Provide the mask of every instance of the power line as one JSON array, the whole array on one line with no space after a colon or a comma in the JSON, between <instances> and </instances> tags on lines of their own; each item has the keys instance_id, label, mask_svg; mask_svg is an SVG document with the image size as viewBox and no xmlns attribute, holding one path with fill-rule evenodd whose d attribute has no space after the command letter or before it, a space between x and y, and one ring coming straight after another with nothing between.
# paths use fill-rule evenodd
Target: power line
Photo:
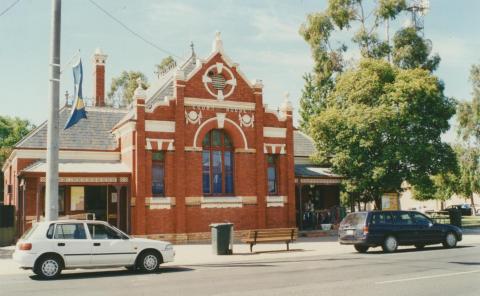
<instances>
[{"instance_id":1,"label":"power line","mask_svg":"<svg viewBox=\"0 0 480 296\"><path fill-rule=\"evenodd\" d=\"M146 43L158 50L171 56L181 59L182 58L160 47L154 43L148 40L132 29L125 24L110 13L94 1L93 0L89 0L90 4L91 3L108 16L132 34Z\"/></svg>"},{"instance_id":2,"label":"power line","mask_svg":"<svg viewBox=\"0 0 480 296\"><path fill-rule=\"evenodd\" d=\"M0 13L0 17L7 13L7 12L20 2L22 0L17 0L13 2L13 3Z\"/></svg>"}]
</instances>

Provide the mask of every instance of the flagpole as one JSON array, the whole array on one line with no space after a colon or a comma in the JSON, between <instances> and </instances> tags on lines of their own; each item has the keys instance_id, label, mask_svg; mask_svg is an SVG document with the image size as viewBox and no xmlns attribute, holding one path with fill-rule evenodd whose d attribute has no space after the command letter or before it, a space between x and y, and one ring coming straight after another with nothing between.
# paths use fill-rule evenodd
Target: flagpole
<instances>
[{"instance_id":1,"label":"flagpole","mask_svg":"<svg viewBox=\"0 0 480 296\"><path fill-rule=\"evenodd\" d=\"M49 100L49 114L47 130L47 155L46 159L47 163L45 201L45 220L48 221L56 220L58 217L58 185L59 181L58 172L59 150L59 110L60 78L60 50L61 18L61 0L52 0L51 42L50 55L50 77Z\"/></svg>"}]
</instances>

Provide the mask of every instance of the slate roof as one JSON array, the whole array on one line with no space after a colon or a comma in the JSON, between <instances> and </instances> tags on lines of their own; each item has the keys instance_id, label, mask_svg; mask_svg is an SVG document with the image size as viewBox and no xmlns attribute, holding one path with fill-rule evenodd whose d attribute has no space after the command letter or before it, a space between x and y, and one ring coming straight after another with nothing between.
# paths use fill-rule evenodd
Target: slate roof
<instances>
[{"instance_id":1,"label":"slate roof","mask_svg":"<svg viewBox=\"0 0 480 296\"><path fill-rule=\"evenodd\" d=\"M116 123L125 116L128 110L120 109L116 109L105 107L86 107L88 119L83 119L69 129L65 130L63 128L70 114L71 108L64 107L59 111L60 141L60 149L74 149L97 150L115 150L117 146L116 140L111 130ZM44 122L18 143L15 148L46 148L47 132L47 122Z\"/></svg>"},{"instance_id":2,"label":"slate roof","mask_svg":"<svg viewBox=\"0 0 480 296\"><path fill-rule=\"evenodd\" d=\"M72 160L59 160L59 173L84 173L86 172L91 173L130 173L131 171L127 165L117 161L94 161ZM42 173L46 173L47 167L45 160L40 160L25 168L22 172Z\"/></svg>"},{"instance_id":3,"label":"slate roof","mask_svg":"<svg viewBox=\"0 0 480 296\"><path fill-rule=\"evenodd\" d=\"M297 157L308 157L315 153L317 151L316 150L313 139L304 133L298 130L295 130L293 135L294 145L294 156Z\"/></svg>"}]
</instances>

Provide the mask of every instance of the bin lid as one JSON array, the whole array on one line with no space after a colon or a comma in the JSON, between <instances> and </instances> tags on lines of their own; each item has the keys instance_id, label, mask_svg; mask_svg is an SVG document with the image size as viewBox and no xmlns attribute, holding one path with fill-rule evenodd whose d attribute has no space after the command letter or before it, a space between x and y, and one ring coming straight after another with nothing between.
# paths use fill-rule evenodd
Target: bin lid
<instances>
[{"instance_id":1,"label":"bin lid","mask_svg":"<svg viewBox=\"0 0 480 296\"><path fill-rule=\"evenodd\" d=\"M208 226L213 227L218 227L229 226L233 225L233 223L213 223Z\"/></svg>"}]
</instances>

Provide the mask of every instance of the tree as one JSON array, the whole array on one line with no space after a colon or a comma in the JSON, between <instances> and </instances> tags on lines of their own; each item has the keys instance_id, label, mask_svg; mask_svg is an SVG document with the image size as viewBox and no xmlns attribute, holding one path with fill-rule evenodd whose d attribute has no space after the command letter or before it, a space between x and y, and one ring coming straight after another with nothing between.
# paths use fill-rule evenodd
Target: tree
<instances>
[{"instance_id":1,"label":"tree","mask_svg":"<svg viewBox=\"0 0 480 296\"><path fill-rule=\"evenodd\" d=\"M108 99L113 102L115 101L122 105L126 103L131 103L135 89L138 87L137 79L140 78L142 79L142 86L144 89L148 88L148 84L146 76L142 73L138 71L124 71L117 77L113 77L111 85L110 90L107 95Z\"/></svg>"},{"instance_id":2,"label":"tree","mask_svg":"<svg viewBox=\"0 0 480 296\"><path fill-rule=\"evenodd\" d=\"M398 30L393 41L393 47L387 38L382 39L379 31L390 27L390 23L396 19L403 13L408 13L406 0L379 0L372 4L373 1L351 0L329 0L327 10L309 14L306 21L300 28L300 33L311 48L314 64L312 77L304 76L305 84L300 112L302 118L301 127L305 132L311 118L316 117L322 108L323 100L334 87L336 77L352 63L351 59L346 58L345 54L350 50L355 52L355 46L360 53L362 58L389 59L393 55L394 63L403 68L415 68L420 67L433 71L437 67L440 60L438 56L430 57L431 46L429 41L422 38L418 33L416 28L407 28ZM346 31L351 34L351 48L349 49L344 39L333 40L334 34L342 31ZM314 91L309 91L313 83Z\"/></svg>"},{"instance_id":3,"label":"tree","mask_svg":"<svg viewBox=\"0 0 480 296\"><path fill-rule=\"evenodd\" d=\"M409 27L397 31L393 40L393 63L398 66L405 69L422 68L432 72L437 69L440 62L440 58L438 54L434 55L430 57L431 51L431 45L429 40L426 40L420 36L415 28Z\"/></svg>"},{"instance_id":4,"label":"tree","mask_svg":"<svg viewBox=\"0 0 480 296\"><path fill-rule=\"evenodd\" d=\"M473 100L459 103L457 110L458 134L463 141L462 145L457 148L460 168L460 179L459 194L463 196L471 199L471 203L474 208L474 213L476 210L474 200L474 193L480 193L480 65L473 65L471 69L470 78L473 86L472 99Z\"/></svg>"},{"instance_id":5,"label":"tree","mask_svg":"<svg viewBox=\"0 0 480 296\"><path fill-rule=\"evenodd\" d=\"M31 131L35 126L27 120L23 120L17 117L0 116L0 167L4 167L3 166L6 160L9 156L12 150L13 146ZM3 199L3 174L0 174L0 199L4 200Z\"/></svg>"},{"instance_id":6,"label":"tree","mask_svg":"<svg viewBox=\"0 0 480 296\"><path fill-rule=\"evenodd\" d=\"M160 63L155 65L156 69L156 73L159 75L163 72L172 67L176 65L176 63L172 56L167 56L169 57L164 58Z\"/></svg>"},{"instance_id":7,"label":"tree","mask_svg":"<svg viewBox=\"0 0 480 296\"><path fill-rule=\"evenodd\" d=\"M323 96L329 93L325 91L321 91L317 88L319 87L314 81L313 75L309 73L304 75L305 85L302 91L302 95L300 99L300 127L304 132L308 132L309 125L310 119L321 112L325 106L325 97Z\"/></svg>"},{"instance_id":8,"label":"tree","mask_svg":"<svg viewBox=\"0 0 480 296\"><path fill-rule=\"evenodd\" d=\"M455 164L455 156L450 146L442 142L440 136L449 129L448 121L455 113L455 101L443 94L444 86L430 71L422 69L402 69L383 60L367 58L361 60L358 66L347 70L338 75L333 91L326 97L326 106L320 114L313 119L310 126L310 133L315 141L318 153L314 159L321 163L330 161L333 171L344 176L347 191L360 193L364 202L375 201L377 208L381 208L381 195L385 192L397 192L401 190L401 184L405 181L419 188L423 188L433 185L430 176L446 172Z\"/></svg>"}]
</instances>

